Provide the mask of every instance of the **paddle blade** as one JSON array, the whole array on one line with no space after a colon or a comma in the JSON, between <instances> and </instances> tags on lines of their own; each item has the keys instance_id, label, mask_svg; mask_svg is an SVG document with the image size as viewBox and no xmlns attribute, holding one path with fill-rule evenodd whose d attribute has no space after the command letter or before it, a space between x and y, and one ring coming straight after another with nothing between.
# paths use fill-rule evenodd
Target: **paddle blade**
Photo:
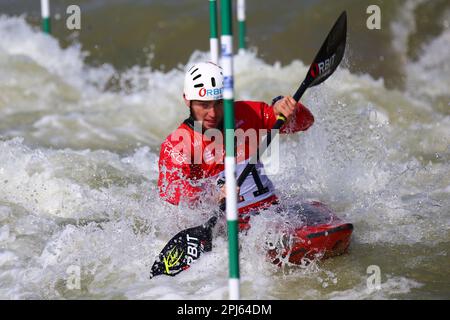
<instances>
[{"instance_id":1,"label":"paddle blade","mask_svg":"<svg viewBox=\"0 0 450 320\"><path fill-rule=\"evenodd\" d=\"M212 230L217 221L217 217L214 216L208 220L205 224L184 230L175 235L165 246L154 263L150 273L150 279L158 275L164 274L170 276L174 276L184 270L188 269L192 263L200 257L201 253L211 251L212 249Z\"/></svg>"},{"instance_id":2,"label":"paddle blade","mask_svg":"<svg viewBox=\"0 0 450 320\"><path fill-rule=\"evenodd\" d=\"M332 28L310 67L307 75L302 84L294 95L294 99L298 102L305 91L309 87L318 85L327 79L336 69L340 63L343 57L345 52L347 29L347 16L345 10L337 20Z\"/></svg>"}]
</instances>

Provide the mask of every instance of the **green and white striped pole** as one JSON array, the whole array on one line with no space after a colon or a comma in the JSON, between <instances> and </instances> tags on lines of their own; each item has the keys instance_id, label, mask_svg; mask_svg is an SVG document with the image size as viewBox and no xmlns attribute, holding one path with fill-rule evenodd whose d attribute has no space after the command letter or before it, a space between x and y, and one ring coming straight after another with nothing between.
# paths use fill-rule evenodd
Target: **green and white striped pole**
<instances>
[{"instance_id":1,"label":"green and white striped pole","mask_svg":"<svg viewBox=\"0 0 450 320\"><path fill-rule=\"evenodd\" d=\"M42 25L42 29L45 33L50 34L51 32L51 28L50 9L49 0L41 0L41 9Z\"/></svg>"},{"instance_id":2,"label":"green and white striped pole","mask_svg":"<svg viewBox=\"0 0 450 320\"><path fill-rule=\"evenodd\" d=\"M238 0L237 5L237 14L239 34L239 53L243 53L246 49L246 22L245 9L246 5L245 4L245 0Z\"/></svg>"},{"instance_id":3,"label":"green and white striped pole","mask_svg":"<svg viewBox=\"0 0 450 320\"><path fill-rule=\"evenodd\" d=\"M209 0L210 14L210 49L211 61L216 64L219 64L219 41L218 37L217 18L217 0Z\"/></svg>"},{"instance_id":4,"label":"green and white striped pole","mask_svg":"<svg viewBox=\"0 0 450 320\"><path fill-rule=\"evenodd\" d=\"M236 189L237 187L235 171L236 171L236 164L234 152L234 130L235 126L234 119L234 91L233 68L233 47L232 24L232 5L231 0L221 0L221 18L222 22L221 49L221 60L224 77L224 121L225 135L226 155L225 160L226 196L226 212L228 228L229 248L229 298L233 300L240 300L238 236L238 222Z\"/></svg>"}]
</instances>

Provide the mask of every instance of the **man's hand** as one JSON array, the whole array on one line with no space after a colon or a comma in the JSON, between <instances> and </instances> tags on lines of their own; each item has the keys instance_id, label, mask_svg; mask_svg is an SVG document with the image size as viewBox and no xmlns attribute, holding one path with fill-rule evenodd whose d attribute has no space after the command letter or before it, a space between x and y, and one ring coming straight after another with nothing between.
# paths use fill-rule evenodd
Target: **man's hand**
<instances>
[{"instance_id":1,"label":"man's hand","mask_svg":"<svg viewBox=\"0 0 450 320\"><path fill-rule=\"evenodd\" d=\"M276 116L277 116L281 114L287 119L286 122L287 124L291 120L295 112L296 108L296 101L290 96L286 96L275 103L273 107L275 115Z\"/></svg>"}]
</instances>

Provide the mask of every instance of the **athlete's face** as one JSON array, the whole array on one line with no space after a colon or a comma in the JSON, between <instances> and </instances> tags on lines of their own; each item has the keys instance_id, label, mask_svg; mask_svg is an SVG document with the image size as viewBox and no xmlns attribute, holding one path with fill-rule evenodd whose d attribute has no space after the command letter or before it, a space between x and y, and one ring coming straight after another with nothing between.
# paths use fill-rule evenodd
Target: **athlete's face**
<instances>
[{"instance_id":1,"label":"athlete's face","mask_svg":"<svg viewBox=\"0 0 450 320\"><path fill-rule=\"evenodd\" d=\"M195 120L202 122L203 129L207 130L208 129L218 128L221 124L223 120L224 113L223 108L223 100L211 101L205 101L191 100L193 101L184 100L189 107L189 102L191 102L191 106L192 114Z\"/></svg>"}]
</instances>

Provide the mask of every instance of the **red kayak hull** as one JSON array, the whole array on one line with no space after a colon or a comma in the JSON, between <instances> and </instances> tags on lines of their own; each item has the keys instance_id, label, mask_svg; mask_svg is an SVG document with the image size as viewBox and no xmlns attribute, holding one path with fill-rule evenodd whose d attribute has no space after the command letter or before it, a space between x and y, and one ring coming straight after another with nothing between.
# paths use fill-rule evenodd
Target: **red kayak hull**
<instances>
[{"instance_id":1,"label":"red kayak hull","mask_svg":"<svg viewBox=\"0 0 450 320\"><path fill-rule=\"evenodd\" d=\"M328 208L324 205L318 202L311 202L301 204L302 210L301 214L305 215L305 225L295 228L282 231L279 241L268 250L268 257L274 264L281 265L287 261L293 264L304 264L313 259L324 259L342 254L347 251L351 241L351 237L353 230L353 224L344 222L338 217Z\"/></svg>"}]
</instances>

